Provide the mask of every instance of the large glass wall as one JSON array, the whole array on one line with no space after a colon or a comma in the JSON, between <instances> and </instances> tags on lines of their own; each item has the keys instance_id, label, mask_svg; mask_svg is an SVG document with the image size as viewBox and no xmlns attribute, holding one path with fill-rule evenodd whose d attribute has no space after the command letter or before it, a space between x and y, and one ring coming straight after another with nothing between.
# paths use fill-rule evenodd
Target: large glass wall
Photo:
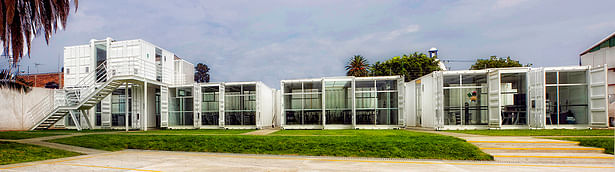
<instances>
[{"instance_id":1,"label":"large glass wall","mask_svg":"<svg viewBox=\"0 0 615 172\"><path fill-rule=\"evenodd\" d=\"M398 99L397 80L359 80L355 82L355 89L356 123L358 125L372 124L383 125L398 125Z\"/></svg>"},{"instance_id":2,"label":"large glass wall","mask_svg":"<svg viewBox=\"0 0 615 172\"><path fill-rule=\"evenodd\" d=\"M588 124L588 103L587 76L586 71L555 71L553 72L546 72L545 80L546 80L546 125L572 124Z\"/></svg>"},{"instance_id":3,"label":"large glass wall","mask_svg":"<svg viewBox=\"0 0 615 172\"><path fill-rule=\"evenodd\" d=\"M487 83L486 74L482 73L475 74L449 74L443 76L443 97L444 125L486 125L488 122L488 114Z\"/></svg>"},{"instance_id":4,"label":"large glass wall","mask_svg":"<svg viewBox=\"0 0 615 172\"><path fill-rule=\"evenodd\" d=\"M288 82L284 83L284 91L283 95L284 103L285 121L285 125L322 125L322 83L319 81L298 81L296 82Z\"/></svg>"},{"instance_id":5,"label":"large glass wall","mask_svg":"<svg viewBox=\"0 0 615 172\"><path fill-rule=\"evenodd\" d=\"M501 73L500 92L500 97L502 120L502 125L527 125L527 86L526 73Z\"/></svg>"},{"instance_id":6,"label":"large glass wall","mask_svg":"<svg viewBox=\"0 0 615 172\"><path fill-rule=\"evenodd\" d=\"M351 81L325 81L325 100L326 124L352 124L352 90Z\"/></svg>"},{"instance_id":7,"label":"large glass wall","mask_svg":"<svg viewBox=\"0 0 615 172\"><path fill-rule=\"evenodd\" d=\"M242 84L240 85L230 85L226 86L225 91L225 125L256 125L256 84Z\"/></svg>"},{"instance_id":8,"label":"large glass wall","mask_svg":"<svg viewBox=\"0 0 615 172\"><path fill-rule=\"evenodd\" d=\"M130 126L132 124L132 120L131 116L132 114L132 102L131 91L132 90L128 89L128 99L126 99L125 89L116 89L116 90L112 92L111 103L111 125L113 126L124 127L126 126L126 110L128 110L128 125ZM126 107L126 103L128 100L128 109Z\"/></svg>"},{"instance_id":9,"label":"large glass wall","mask_svg":"<svg viewBox=\"0 0 615 172\"><path fill-rule=\"evenodd\" d=\"M169 89L170 91L170 97L169 116L168 121L169 119L169 126L193 126L193 108L194 102L193 96L192 87L185 88L173 88Z\"/></svg>"},{"instance_id":10,"label":"large glass wall","mask_svg":"<svg viewBox=\"0 0 615 172\"><path fill-rule=\"evenodd\" d=\"M204 125L218 125L219 123L219 86L204 86L206 87L202 87L202 93L201 112L202 110L201 117L201 124Z\"/></svg>"}]
</instances>

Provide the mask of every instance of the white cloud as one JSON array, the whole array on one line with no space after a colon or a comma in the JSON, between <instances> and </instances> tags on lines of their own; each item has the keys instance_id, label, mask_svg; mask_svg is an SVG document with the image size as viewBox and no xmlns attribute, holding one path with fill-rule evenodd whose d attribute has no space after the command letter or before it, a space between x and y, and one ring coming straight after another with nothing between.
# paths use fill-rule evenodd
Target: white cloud
<instances>
[{"instance_id":1,"label":"white cloud","mask_svg":"<svg viewBox=\"0 0 615 172\"><path fill-rule=\"evenodd\" d=\"M419 25L410 25L406 27L401 29L394 30L388 33L384 38L386 40L392 40L397 38L401 36L409 33L418 32L419 30Z\"/></svg>"}]
</instances>

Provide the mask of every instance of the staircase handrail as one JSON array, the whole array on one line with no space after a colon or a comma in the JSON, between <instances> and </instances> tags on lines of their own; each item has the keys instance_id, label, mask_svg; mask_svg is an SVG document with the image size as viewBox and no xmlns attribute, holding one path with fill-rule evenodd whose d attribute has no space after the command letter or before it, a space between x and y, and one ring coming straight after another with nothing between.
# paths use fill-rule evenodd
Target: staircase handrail
<instances>
[{"instance_id":1,"label":"staircase handrail","mask_svg":"<svg viewBox=\"0 0 615 172\"><path fill-rule=\"evenodd\" d=\"M54 110L56 107L51 95L47 95L40 101L27 111L26 114L29 119L29 121L35 123L35 121L38 121L47 115L49 109L50 109Z\"/></svg>"}]
</instances>

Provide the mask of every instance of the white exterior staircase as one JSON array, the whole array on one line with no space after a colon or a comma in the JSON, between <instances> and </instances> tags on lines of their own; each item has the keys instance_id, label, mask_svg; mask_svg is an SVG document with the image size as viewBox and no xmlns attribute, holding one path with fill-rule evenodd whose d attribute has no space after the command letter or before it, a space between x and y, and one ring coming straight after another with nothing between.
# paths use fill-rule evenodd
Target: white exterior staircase
<instances>
[{"instance_id":1,"label":"white exterior staircase","mask_svg":"<svg viewBox=\"0 0 615 172\"><path fill-rule=\"evenodd\" d=\"M89 74L81 80L78 84L73 87L56 90L53 101L48 97L45 98L31 109L28 111L31 121L39 121L29 130L37 130L48 129L67 115L70 115L78 130L82 130L77 119L81 113L88 124L91 125L85 111L93 107L119 87L126 82L108 75L106 63L103 63L97 67L95 71ZM90 130L93 126L89 126Z\"/></svg>"}]
</instances>

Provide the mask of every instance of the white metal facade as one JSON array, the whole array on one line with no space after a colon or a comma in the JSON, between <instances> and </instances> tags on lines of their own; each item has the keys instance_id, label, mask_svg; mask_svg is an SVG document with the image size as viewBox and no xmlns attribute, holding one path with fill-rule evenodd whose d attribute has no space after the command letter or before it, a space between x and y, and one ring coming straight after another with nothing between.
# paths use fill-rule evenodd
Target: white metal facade
<instances>
[{"instance_id":1,"label":"white metal facade","mask_svg":"<svg viewBox=\"0 0 615 172\"><path fill-rule=\"evenodd\" d=\"M607 99L606 66L573 66L572 67L516 68L458 71L437 71L406 83L406 96L415 96L412 100L406 100L408 112L407 116L408 126L414 126L445 130L456 129L484 129L493 128L504 129L527 128L574 128L607 127ZM457 100L461 103L469 102L475 105L450 105ZM454 82L449 78L460 78ZM457 85L449 85L457 82L461 83ZM474 92L478 95L470 95ZM513 86L516 81L517 87ZM471 81L466 84L466 80Z\"/></svg>"}]
</instances>

